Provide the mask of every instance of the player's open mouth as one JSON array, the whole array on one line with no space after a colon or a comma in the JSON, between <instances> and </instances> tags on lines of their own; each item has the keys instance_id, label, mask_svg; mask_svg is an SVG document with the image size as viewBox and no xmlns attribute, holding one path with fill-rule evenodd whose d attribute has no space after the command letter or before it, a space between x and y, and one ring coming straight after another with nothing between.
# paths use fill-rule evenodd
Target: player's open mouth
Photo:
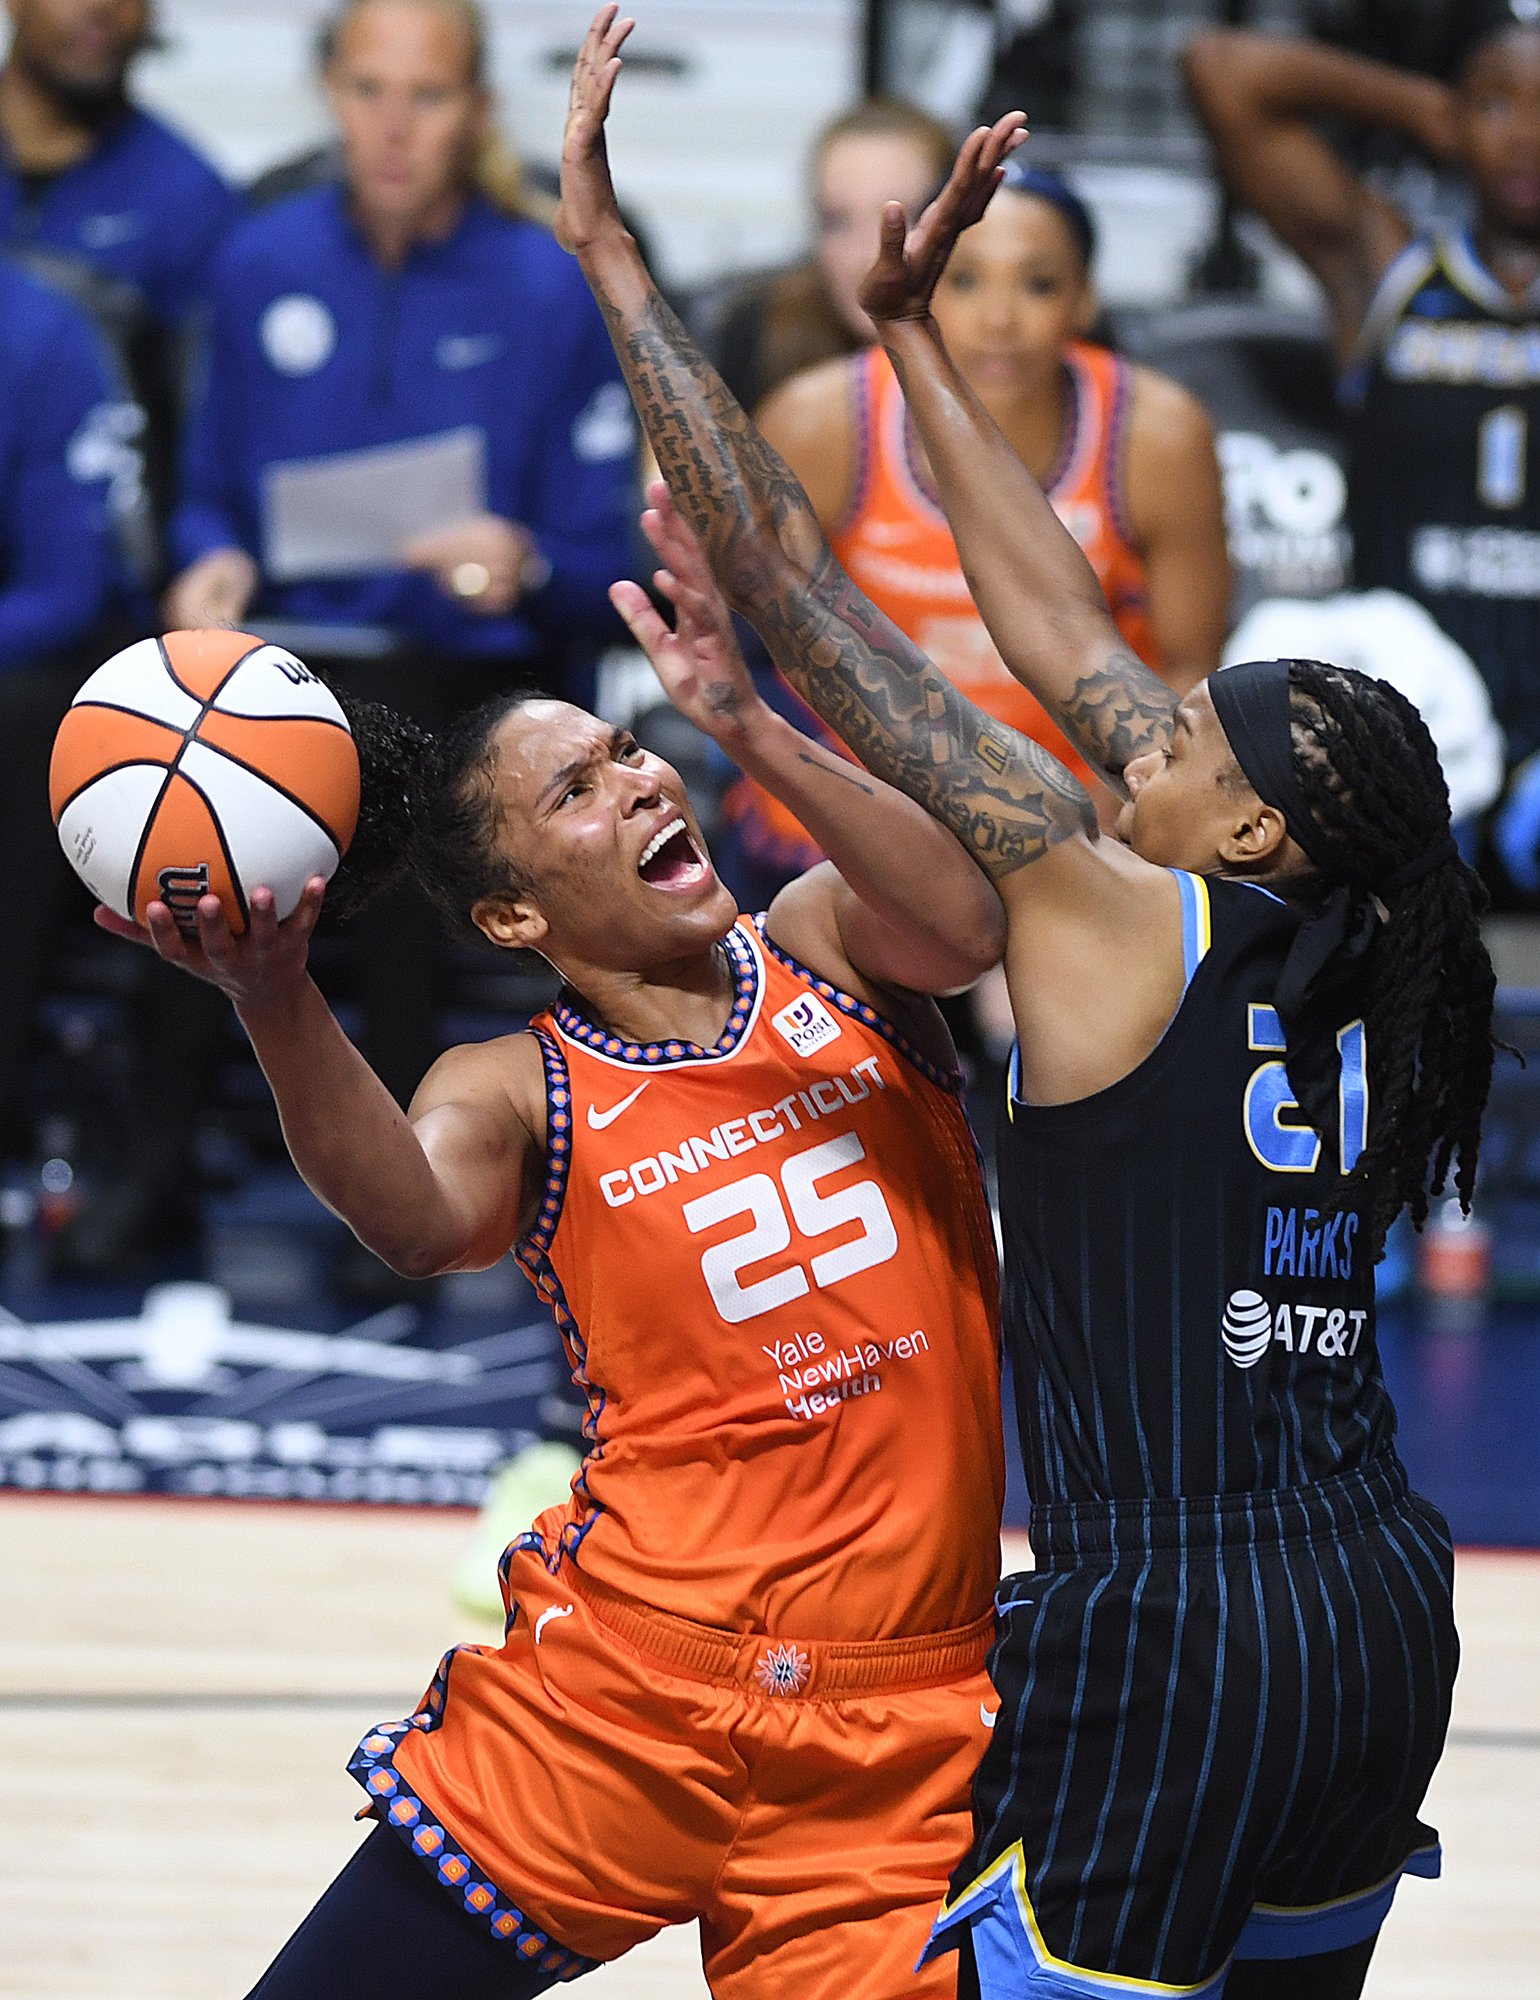
<instances>
[{"instance_id":1,"label":"player's open mouth","mask_svg":"<svg viewBox=\"0 0 1540 2000\"><path fill-rule=\"evenodd\" d=\"M704 879L709 869L709 863L694 842L685 820L681 816L666 824L649 841L638 862L638 873L648 885L673 890L694 887Z\"/></svg>"}]
</instances>

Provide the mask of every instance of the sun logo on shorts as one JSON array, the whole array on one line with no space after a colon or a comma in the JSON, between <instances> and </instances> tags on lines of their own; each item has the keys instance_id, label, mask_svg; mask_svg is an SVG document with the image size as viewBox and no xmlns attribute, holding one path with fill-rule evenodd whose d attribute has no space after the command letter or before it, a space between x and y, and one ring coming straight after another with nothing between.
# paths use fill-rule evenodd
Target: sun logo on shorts
<instances>
[{"instance_id":1,"label":"sun logo on shorts","mask_svg":"<svg viewBox=\"0 0 1540 2000\"><path fill-rule=\"evenodd\" d=\"M796 1695L802 1692L810 1676L809 1657L791 1642L767 1648L757 1664L755 1675L759 1687L768 1694L776 1696Z\"/></svg>"}]
</instances>

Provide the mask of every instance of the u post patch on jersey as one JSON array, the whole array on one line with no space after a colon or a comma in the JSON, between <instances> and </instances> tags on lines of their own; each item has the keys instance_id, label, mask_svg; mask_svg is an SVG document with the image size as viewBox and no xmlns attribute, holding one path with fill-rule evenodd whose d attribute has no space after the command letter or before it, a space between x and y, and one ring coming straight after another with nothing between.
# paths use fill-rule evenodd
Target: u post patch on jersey
<instances>
[{"instance_id":1,"label":"u post patch on jersey","mask_svg":"<svg viewBox=\"0 0 1540 2000\"><path fill-rule=\"evenodd\" d=\"M801 996L772 1017L772 1025L798 1056L808 1057L840 1036L841 1025L817 995L808 993Z\"/></svg>"}]
</instances>

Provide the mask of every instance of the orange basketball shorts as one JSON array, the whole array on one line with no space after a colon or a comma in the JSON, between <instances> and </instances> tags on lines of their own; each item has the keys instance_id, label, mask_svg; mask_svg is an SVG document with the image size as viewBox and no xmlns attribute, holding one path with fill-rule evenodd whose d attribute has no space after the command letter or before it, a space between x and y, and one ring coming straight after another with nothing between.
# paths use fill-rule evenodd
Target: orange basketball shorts
<instances>
[{"instance_id":1,"label":"orange basketball shorts","mask_svg":"<svg viewBox=\"0 0 1540 2000\"><path fill-rule=\"evenodd\" d=\"M565 1978L616 1957L669 1925L699 1920L705 1972L716 2000L921 2000L955 1995L955 1962L914 1970L951 1875L971 1843L970 1787L997 1704L984 1669L994 1619L929 1637L851 1645L729 1633L655 1611L593 1583L566 1561L553 1576L537 1553L516 1549L504 1560L511 1621L501 1649L463 1646L448 1654L418 1715L370 1733L349 1766L373 1800L372 1808L516 1954Z\"/></svg>"}]
</instances>

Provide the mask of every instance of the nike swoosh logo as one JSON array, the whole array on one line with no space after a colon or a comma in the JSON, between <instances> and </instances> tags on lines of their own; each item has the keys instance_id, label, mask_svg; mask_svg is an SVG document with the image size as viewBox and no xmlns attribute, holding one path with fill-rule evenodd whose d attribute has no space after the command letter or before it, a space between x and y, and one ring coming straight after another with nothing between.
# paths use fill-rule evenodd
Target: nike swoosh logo
<instances>
[{"instance_id":1,"label":"nike swoosh logo","mask_svg":"<svg viewBox=\"0 0 1540 2000\"><path fill-rule=\"evenodd\" d=\"M651 1078L645 1080L626 1097L606 1111L599 1111L591 1103L587 1110L587 1122L594 1131L601 1131L607 1128L635 1102L650 1084Z\"/></svg>"},{"instance_id":2,"label":"nike swoosh logo","mask_svg":"<svg viewBox=\"0 0 1540 2000\"><path fill-rule=\"evenodd\" d=\"M548 1622L573 1615L575 1607L570 1603L564 1606L555 1606L547 1608L536 1621L534 1636L535 1644L539 1645L543 1629Z\"/></svg>"},{"instance_id":3,"label":"nike swoosh logo","mask_svg":"<svg viewBox=\"0 0 1540 2000\"><path fill-rule=\"evenodd\" d=\"M993 1711L988 1710L982 1701L979 1708L980 1718L985 1727L994 1729L1000 1711L998 1707Z\"/></svg>"}]
</instances>

